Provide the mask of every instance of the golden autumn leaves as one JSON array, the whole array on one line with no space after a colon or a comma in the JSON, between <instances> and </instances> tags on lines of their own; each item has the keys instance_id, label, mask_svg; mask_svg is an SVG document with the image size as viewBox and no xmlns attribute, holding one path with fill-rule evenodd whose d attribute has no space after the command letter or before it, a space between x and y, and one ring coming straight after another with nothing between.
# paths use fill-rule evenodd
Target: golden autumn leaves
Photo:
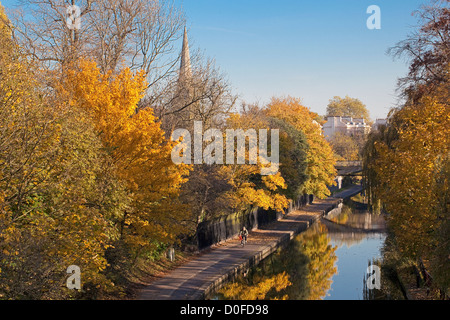
<instances>
[{"instance_id":1,"label":"golden autumn leaves","mask_svg":"<svg viewBox=\"0 0 450 320\"><path fill-rule=\"evenodd\" d=\"M450 111L448 101L448 83L444 83L431 92L414 101L409 102L400 109L394 111L391 116L389 126L380 132L370 135L365 152L365 170L369 185L369 194L374 205L381 202L388 213L388 225L395 237L397 247L402 257L410 260L413 265L423 263L433 276L435 286L445 291L449 285L449 249L448 245L449 229L449 212L450 142Z\"/></svg>"},{"instance_id":2,"label":"golden autumn leaves","mask_svg":"<svg viewBox=\"0 0 450 320\"><path fill-rule=\"evenodd\" d=\"M392 119L391 129L371 138L374 158L366 160L369 169L374 170L380 182L373 185L373 193L377 199L382 199L387 211L392 213L389 217L390 227L395 231L401 250L418 257L423 255L436 245L435 233L445 221L445 211L449 209L444 199L448 196L448 181L450 121L449 104L443 100L443 92L439 91L435 94L423 96L417 103L407 105L393 114Z\"/></svg>"},{"instance_id":3,"label":"golden autumn leaves","mask_svg":"<svg viewBox=\"0 0 450 320\"><path fill-rule=\"evenodd\" d=\"M193 173L192 166L172 163L171 153L177 142L171 142L151 107L142 108L139 104L147 88L146 75L142 72L134 72L125 67L115 72L102 72L96 63L90 60L67 62L46 72L31 64L11 38L8 27L0 20L0 298L51 299L78 297L98 298L111 292L115 296L122 294L121 282L140 257L149 258L195 232L196 223L202 218L192 208L196 204L179 196ZM198 172L208 180L212 177L223 186L223 190L212 190L219 203L226 205L236 212L254 206L281 211L289 206L289 200L307 192L323 198L328 195L327 185L333 183L334 171L331 148L327 145L314 121L315 116L295 98L275 99L256 116L252 114L229 114L225 121L228 128L280 129L280 171L275 175L261 176L261 165L223 165L211 174L207 170ZM64 287L65 271L69 265L79 265L82 275L82 293L71 292Z\"/></svg>"},{"instance_id":4,"label":"golden autumn leaves","mask_svg":"<svg viewBox=\"0 0 450 320\"><path fill-rule=\"evenodd\" d=\"M19 49L6 33L0 33L0 69L2 73L0 80L0 167L0 294L2 298L48 299L61 297L65 295L61 286L62 273L71 264L76 263L84 269L84 279L98 289L103 289L112 283L101 273L107 266L105 252L111 245L115 234L112 221L117 214L114 197L119 196L115 190L117 181L103 172L102 165L105 159L100 151L101 146L91 125L81 117L43 89L36 80L40 73L20 53ZM109 188L111 197L103 197L105 188Z\"/></svg>"},{"instance_id":5,"label":"golden autumn leaves","mask_svg":"<svg viewBox=\"0 0 450 320\"><path fill-rule=\"evenodd\" d=\"M108 150L113 162L117 176L124 182L131 199L131 207L123 224L130 225L137 231L132 241L143 246L147 244L149 239L156 241L173 241L173 237L180 233L182 228L177 221L181 220L185 211L177 202L179 188L188 173L188 165L176 165L171 161L170 154L175 143L167 140L150 107L137 111L137 104L143 96L146 83L143 73L132 74L128 67L116 76L111 73L102 75L94 62L86 61L81 61L77 71L73 70L68 72L64 88L65 92L73 105L80 108L89 115L104 146Z\"/></svg>"},{"instance_id":6,"label":"golden autumn leaves","mask_svg":"<svg viewBox=\"0 0 450 320\"><path fill-rule=\"evenodd\" d=\"M17 60L3 58L3 63L21 64L21 68L12 68L8 80L14 82L15 91L6 90L2 100L4 131L2 137L16 137L15 153L10 149L2 150L2 166L12 174L2 187L2 208L0 219L2 267L1 274L5 280L0 286L5 297L54 298L68 295L58 283L65 275L60 272L73 263L81 267L85 293L94 297L99 293L114 290L114 270L126 267L126 257L132 261L142 254L150 253L163 243L174 243L180 235L189 232L189 205L179 200L180 188L188 178L191 166L174 164L170 157L175 143L167 138L151 108L136 109L147 83L142 73L132 73L127 67L118 73L102 74L93 61L81 60L61 74L52 94L38 96L40 86L26 75L38 71L20 62L19 54ZM281 169L276 175L261 177L257 182L254 177L260 176L260 167L248 165L233 165L221 167L218 173L230 187L222 196L236 210L243 210L253 205L283 211L289 204L289 198L314 189L304 189L304 181L324 186L332 180L332 172L323 178L305 174L308 144L320 136L311 114L297 101L288 101L285 105L269 107L255 125L264 128L275 127L280 123L267 121L270 117L286 123L281 133ZM249 126L250 115L231 115L227 121L230 128L244 128ZM280 117L293 107L294 112L305 110L304 124ZM18 277L12 276L25 269L31 271ZM40 275L47 273L53 275L44 281ZM22 149L17 146L26 145L34 141L32 146ZM295 192L286 190L293 185L297 186ZM310 166L314 165L315 157L311 155ZM29 141L30 136L40 138ZM23 163L19 159L32 159ZM304 129L308 134L300 134ZM30 284L22 288L24 282ZM323 192L315 195L325 196Z\"/></svg>"}]
</instances>

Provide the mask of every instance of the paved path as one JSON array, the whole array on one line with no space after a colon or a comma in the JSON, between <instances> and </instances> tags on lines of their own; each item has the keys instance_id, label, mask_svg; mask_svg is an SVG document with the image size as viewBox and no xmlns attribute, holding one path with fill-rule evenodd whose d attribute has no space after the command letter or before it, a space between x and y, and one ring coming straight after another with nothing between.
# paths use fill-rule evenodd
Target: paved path
<instances>
[{"instance_id":1,"label":"paved path","mask_svg":"<svg viewBox=\"0 0 450 320\"><path fill-rule=\"evenodd\" d=\"M337 204L341 198L345 198L358 193L363 189L359 186L355 186L324 200L317 200L312 204L290 213L282 219L250 232L247 245L242 247L238 239L229 240L225 244L217 246L202 254L142 289L138 295L138 299L143 300L195 300L202 299L224 283L232 279L236 275L254 265L275 251L279 246L287 243L297 234L307 229L311 224L322 216L325 210L327 211Z\"/></svg>"}]
</instances>

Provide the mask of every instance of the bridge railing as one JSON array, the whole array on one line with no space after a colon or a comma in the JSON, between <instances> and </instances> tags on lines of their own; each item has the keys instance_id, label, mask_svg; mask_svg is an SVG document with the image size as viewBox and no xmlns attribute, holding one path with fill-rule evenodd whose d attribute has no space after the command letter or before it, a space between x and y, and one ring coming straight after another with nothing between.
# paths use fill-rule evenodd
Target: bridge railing
<instances>
[{"instance_id":1,"label":"bridge railing","mask_svg":"<svg viewBox=\"0 0 450 320\"><path fill-rule=\"evenodd\" d=\"M362 165L362 161L357 160L353 160L351 161L336 161L336 167L361 167Z\"/></svg>"}]
</instances>

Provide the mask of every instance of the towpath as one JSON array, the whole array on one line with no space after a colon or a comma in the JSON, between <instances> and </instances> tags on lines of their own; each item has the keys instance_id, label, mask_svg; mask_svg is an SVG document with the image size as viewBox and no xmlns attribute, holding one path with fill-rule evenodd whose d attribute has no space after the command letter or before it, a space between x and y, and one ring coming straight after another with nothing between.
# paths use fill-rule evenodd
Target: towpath
<instances>
[{"instance_id":1,"label":"towpath","mask_svg":"<svg viewBox=\"0 0 450 320\"><path fill-rule=\"evenodd\" d=\"M354 186L324 200L316 200L312 204L291 212L282 219L269 224L260 229L254 230L249 233L248 242L245 246L241 246L239 239L233 239L213 248L174 270L163 277L154 281L140 291L137 298L141 300L194 300L203 299L224 283L231 280L238 274L246 270L274 252L279 247L287 243L296 235L305 230L323 215L327 211L337 205L341 200L354 195L362 191L361 186Z\"/></svg>"}]
</instances>

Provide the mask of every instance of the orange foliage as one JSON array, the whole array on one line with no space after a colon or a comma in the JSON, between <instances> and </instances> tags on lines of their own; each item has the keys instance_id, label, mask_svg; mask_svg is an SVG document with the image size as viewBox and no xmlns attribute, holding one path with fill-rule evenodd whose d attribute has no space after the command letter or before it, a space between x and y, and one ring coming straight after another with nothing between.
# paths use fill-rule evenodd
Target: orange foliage
<instances>
[{"instance_id":1,"label":"orange foliage","mask_svg":"<svg viewBox=\"0 0 450 320\"><path fill-rule=\"evenodd\" d=\"M114 161L113 165L119 178L124 180L132 199L131 208L125 213L124 226L132 226L129 230L128 239L133 245L144 246L155 240L163 242L174 241L176 235L184 230L181 222L184 218L184 211L177 201L180 187L188 173L188 167L184 165L175 165L171 159L171 152L175 143L167 140L151 108L137 110L137 104L143 96L146 85L145 77L143 71L133 74L127 67L118 74L108 73L102 75L94 62L83 60L79 62L78 70L74 69L68 72L65 81L65 90L72 104L85 110L91 117L103 143Z\"/></svg>"}]
</instances>

